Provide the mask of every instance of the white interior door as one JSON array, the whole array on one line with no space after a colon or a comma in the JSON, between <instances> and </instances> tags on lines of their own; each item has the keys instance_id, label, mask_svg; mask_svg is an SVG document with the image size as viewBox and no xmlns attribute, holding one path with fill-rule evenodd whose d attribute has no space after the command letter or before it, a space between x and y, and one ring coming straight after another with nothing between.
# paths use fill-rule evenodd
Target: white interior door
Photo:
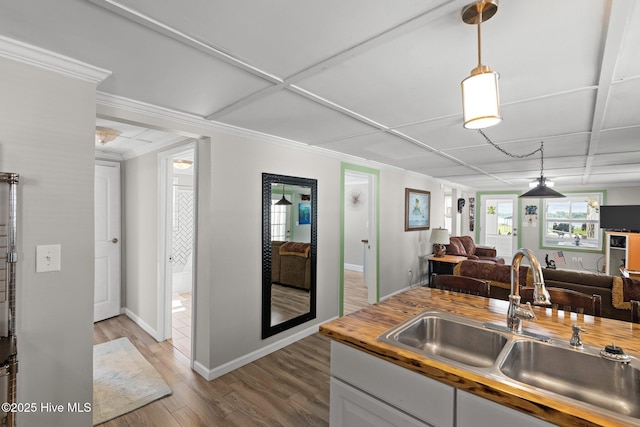
<instances>
[{"instance_id":1,"label":"white interior door","mask_svg":"<svg viewBox=\"0 0 640 427\"><path fill-rule=\"evenodd\" d=\"M120 164L113 162L97 162L95 169L95 268L94 323L120 314L121 304L121 233L120 170Z\"/></svg>"},{"instance_id":2,"label":"white interior door","mask_svg":"<svg viewBox=\"0 0 640 427\"><path fill-rule=\"evenodd\" d=\"M517 214L518 204L517 194L495 194L493 195L482 195L480 201L482 205L478 208L481 210L480 221L480 244L496 247L497 255L509 260L518 249L518 228Z\"/></svg>"}]
</instances>

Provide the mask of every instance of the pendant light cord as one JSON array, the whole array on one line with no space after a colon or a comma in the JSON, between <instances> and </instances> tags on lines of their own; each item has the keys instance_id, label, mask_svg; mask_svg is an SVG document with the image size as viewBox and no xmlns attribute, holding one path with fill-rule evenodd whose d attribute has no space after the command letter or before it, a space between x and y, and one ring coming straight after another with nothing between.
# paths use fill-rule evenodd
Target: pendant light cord
<instances>
[{"instance_id":1,"label":"pendant light cord","mask_svg":"<svg viewBox=\"0 0 640 427\"><path fill-rule=\"evenodd\" d=\"M519 155L513 154L508 152L496 144L484 133L482 129L478 129L478 131L485 139L492 146L506 155L515 158L525 158L530 157L537 153L537 152L541 152L541 156L543 159L543 142L541 141L540 147L532 152L527 154Z\"/></svg>"}]
</instances>

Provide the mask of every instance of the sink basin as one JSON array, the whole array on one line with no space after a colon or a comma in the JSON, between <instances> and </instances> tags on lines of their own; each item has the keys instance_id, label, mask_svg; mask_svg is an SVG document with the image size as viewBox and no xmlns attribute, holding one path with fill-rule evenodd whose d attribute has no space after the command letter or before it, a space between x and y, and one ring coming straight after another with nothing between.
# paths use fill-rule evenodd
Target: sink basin
<instances>
[{"instance_id":1,"label":"sink basin","mask_svg":"<svg viewBox=\"0 0 640 427\"><path fill-rule=\"evenodd\" d=\"M607 360L591 352L574 350L570 348L544 344L539 341L515 341L499 367L502 373L513 380L618 413L635 418L640 418L640 370L633 365Z\"/></svg>"},{"instance_id":2,"label":"sink basin","mask_svg":"<svg viewBox=\"0 0 640 427\"><path fill-rule=\"evenodd\" d=\"M430 356L436 356L443 359L474 367L492 367L509 339L505 335L483 328L481 324L476 324L471 321L442 313L423 313L417 317L410 319L380 336L379 340Z\"/></svg>"}]
</instances>

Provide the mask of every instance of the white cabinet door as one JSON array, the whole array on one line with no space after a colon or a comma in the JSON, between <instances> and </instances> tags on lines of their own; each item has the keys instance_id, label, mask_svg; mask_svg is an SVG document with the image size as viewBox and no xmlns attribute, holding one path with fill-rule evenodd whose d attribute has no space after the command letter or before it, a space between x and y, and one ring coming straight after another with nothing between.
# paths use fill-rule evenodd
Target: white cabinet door
<instances>
[{"instance_id":1,"label":"white cabinet door","mask_svg":"<svg viewBox=\"0 0 640 427\"><path fill-rule=\"evenodd\" d=\"M526 414L491 401L460 390L456 390L457 400L457 427L487 427L506 426L529 427L550 427L555 425Z\"/></svg>"},{"instance_id":2,"label":"white cabinet door","mask_svg":"<svg viewBox=\"0 0 640 427\"><path fill-rule=\"evenodd\" d=\"M430 426L389 405L333 377L331 377L330 408L330 427L428 427Z\"/></svg>"},{"instance_id":3,"label":"white cabinet door","mask_svg":"<svg viewBox=\"0 0 640 427\"><path fill-rule=\"evenodd\" d=\"M353 348L333 341L331 345L331 376L336 378L363 391L411 416L428 424L440 427L454 427L455 398L455 388Z\"/></svg>"}]
</instances>

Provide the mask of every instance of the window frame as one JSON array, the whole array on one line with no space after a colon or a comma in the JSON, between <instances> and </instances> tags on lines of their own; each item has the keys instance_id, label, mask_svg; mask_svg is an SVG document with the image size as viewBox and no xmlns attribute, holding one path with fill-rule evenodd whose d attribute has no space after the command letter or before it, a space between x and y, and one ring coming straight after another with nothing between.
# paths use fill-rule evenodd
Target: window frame
<instances>
[{"instance_id":1,"label":"window frame","mask_svg":"<svg viewBox=\"0 0 640 427\"><path fill-rule=\"evenodd\" d=\"M578 219L571 219L571 213L569 219L547 218L548 210L548 204L558 200L559 199L546 198L548 199L540 199L541 203L541 215L539 235L540 241L540 248L550 250L559 250L594 253L604 253L605 245L604 230L600 228L600 219L598 214L598 220ZM587 224L596 224L597 247L592 247L569 245L554 245L547 236L547 222L561 222ZM601 206L606 203L606 190L587 190L589 191L563 192L567 197L566 199L569 203L586 201L590 198L595 198ZM572 234L569 230L568 234Z\"/></svg>"}]
</instances>

